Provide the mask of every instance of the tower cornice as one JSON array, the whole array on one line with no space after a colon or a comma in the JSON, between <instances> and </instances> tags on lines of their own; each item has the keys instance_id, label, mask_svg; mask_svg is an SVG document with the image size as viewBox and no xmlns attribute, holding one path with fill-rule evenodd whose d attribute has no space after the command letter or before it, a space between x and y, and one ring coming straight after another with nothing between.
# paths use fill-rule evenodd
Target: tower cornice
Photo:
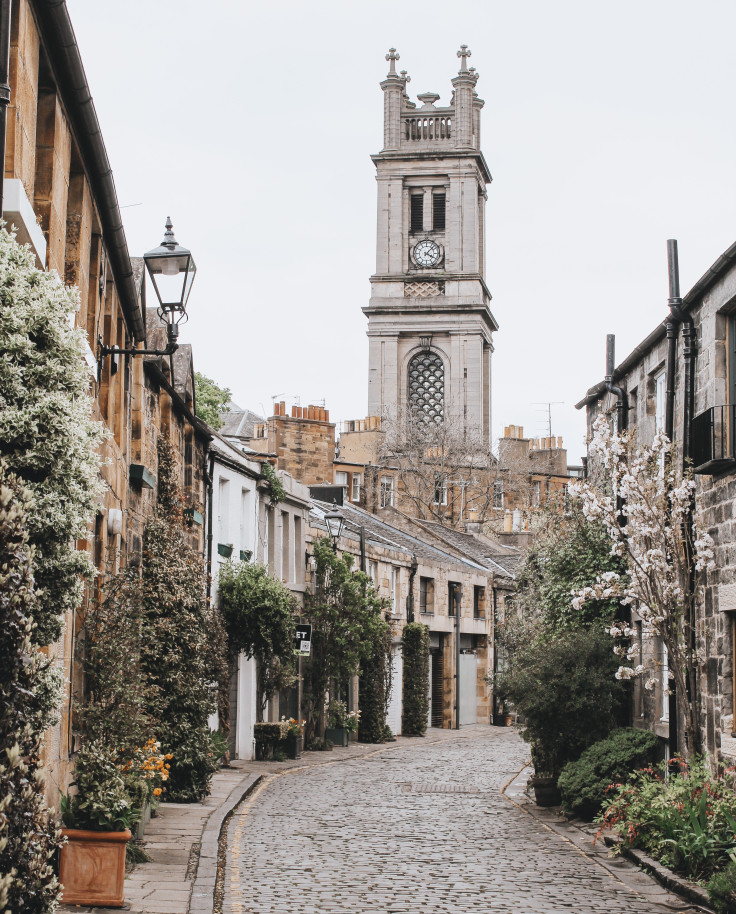
<instances>
[{"instance_id":1,"label":"tower cornice","mask_svg":"<svg viewBox=\"0 0 736 914\"><path fill-rule=\"evenodd\" d=\"M377 167L379 162L393 161L398 163L421 160L422 161L448 159L466 159L475 161L486 185L491 184L493 179L483 153L478 150L470 148L464 149L453 147L438 150L418 149L414 151L397 151L389 150L371 154L371 159Z\"/></svg>"}]
</instances>

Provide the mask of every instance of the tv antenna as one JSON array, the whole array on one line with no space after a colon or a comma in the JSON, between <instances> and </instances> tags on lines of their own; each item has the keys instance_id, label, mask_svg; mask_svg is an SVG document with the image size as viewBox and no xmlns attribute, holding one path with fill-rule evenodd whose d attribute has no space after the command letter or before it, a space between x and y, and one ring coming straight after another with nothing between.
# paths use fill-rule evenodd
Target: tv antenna
<instances>
[{"instance_id":1,"label":"tv antenna","mask_svg":"<svg viewBox=\"0 0 736 914\"><path fill-rule=\"evenodd\" d=\"M552 437L552 412L551 407L554 405L564 405L564 401L545 401L531 404L541 408L536 411L541 412L542 408L546 412L547 432L548 437Z\"/></svg>"}]
</instances>

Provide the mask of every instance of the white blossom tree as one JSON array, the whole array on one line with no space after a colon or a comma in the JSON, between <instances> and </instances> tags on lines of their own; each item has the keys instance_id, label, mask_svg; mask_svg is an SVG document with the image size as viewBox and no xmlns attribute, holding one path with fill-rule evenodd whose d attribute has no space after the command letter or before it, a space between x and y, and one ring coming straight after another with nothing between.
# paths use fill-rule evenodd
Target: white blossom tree
<instances>
[{"instance_id":1,"label":"white blossom tree","mask_svg":"<svg viewBox=\"0 0 736 914\"><path fill-rule=\"evenodd\" d=\"M627 561L628 579L613 570L600 574L594 584L573 594L573 606L579 608L589 600L619 598L622 604L635 607L648 634L660 637L667 650L669 677L674 683L684 721L686 742L678 748L687 755L699 749L698 713L696 703L698 669L703 661L695 649L694 626L695 603L699 576L714 567L713 541L707 533L698 531L693 513L694 479L681 473L672 457L670 440L659 431L650 447L638 444L632 432L613 433L605 416L597 417L589 450L594 477L570 486L569 494L580 499L586 516L603 524L611 540L611 553ZM640 649L630 641L637 631L626 623L615 623L609 630L617 642L615 650L622 662L615 676L622 680L643 676L645 688L654 688L656 671L650 666L632 663Z\"/></svg>"}]
</instances>

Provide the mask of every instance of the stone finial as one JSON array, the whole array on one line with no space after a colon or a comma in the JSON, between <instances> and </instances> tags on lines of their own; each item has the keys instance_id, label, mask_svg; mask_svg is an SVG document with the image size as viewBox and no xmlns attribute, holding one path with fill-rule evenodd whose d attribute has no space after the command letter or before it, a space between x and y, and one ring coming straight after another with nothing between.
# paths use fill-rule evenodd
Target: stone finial
<instances>
[{"instance_id":1,"label":"stone finial","mask_svg":"<svg viewBox=\"0 0 736 914\"><path fill-rule=\"evenodd\" d=\"M467 58L471 56L471 51L469 50L467 45L463 44L460 49L457 53L457 57L461 59L461 64L460 73L468 73Z\"/></svg>"},{"instance_id":2,"label":"stone finial","mask_svg":"<svg viewBox=\"0 0 736 914\"><path fill-rule=\"evenodd\" d=\"M405 83L407 83L411 82L411 78L408 74L408 70L400 70L400 75L402 79Z\"/></svg>"},{"instance_id":3,"label":"stone finial","mask_svg":"<svg viewBox=\"0 0 736 914\"><path fill-rule=\"evenodd\" d=\"M439 100L440 97L439 94L432 92L428 92L417 95L417 98L423 103L424 107L434 107L434 103Z\"/></svg>"},{"instance_id":4,"label":"stone finial","mask_svg":"<svg viewBox=\"0 0 736 914\"><path fill-rule=\"evenodd\" d=\"M390 64L390 70L388 76L391 77L396 77L397 75L395 67L396 65L396 61L400 59L400 55L397 53L395 48L390 48L388 53L385 58Z\"/></svg>"}]
</instances>

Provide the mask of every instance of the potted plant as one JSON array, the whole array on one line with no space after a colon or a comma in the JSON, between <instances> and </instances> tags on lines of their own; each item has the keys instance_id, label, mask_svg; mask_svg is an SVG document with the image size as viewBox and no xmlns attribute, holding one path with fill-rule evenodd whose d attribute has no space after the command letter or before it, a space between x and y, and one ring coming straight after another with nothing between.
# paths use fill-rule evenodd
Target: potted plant
<instances>
[{"instance_id":1,"label":"potted plant","mask_svg":"<svg viewBox=\"0 0 736 914\"><path fill-rule=\"evenodd\" d=\"M303 723L293 718L288 719L282 718L282 724L286 729L286 736L285 740L286 746L286 753L289 759L296 759L302 756L304 746Z\"/></svg>"},{"instance_id":2,"label":"potted plant","mask_svg":"<svg viewBox=\"0 0 736 914\"><path fill-rule=\"evenodd\" d=\"M328 710L328 725L325 731L325 739L329 740L336 746L347 747L350 735L357 730L360 716L360 711L348 712L345 702L340 700L333 700L330 704Z\"/></svg>"},{"instance_id":3,"label":"potted plant","mask_svg":"<svg viewBox=\"0 0 736 914\"><path fill-rule=\"evenodd\" d=\"M78 754L75 766L75 779L76 793L62 797L61 805L63 825L62 835L66 840L61 850L59 880L63 887L62 900L65 904L107 907L122 907L124 903L124 884L126 845L131 837L131 829L140 814L132 807L126 791L124 778L115 760L114 754L100 744L91 742Z\"/></svg>"}]
</instances>

